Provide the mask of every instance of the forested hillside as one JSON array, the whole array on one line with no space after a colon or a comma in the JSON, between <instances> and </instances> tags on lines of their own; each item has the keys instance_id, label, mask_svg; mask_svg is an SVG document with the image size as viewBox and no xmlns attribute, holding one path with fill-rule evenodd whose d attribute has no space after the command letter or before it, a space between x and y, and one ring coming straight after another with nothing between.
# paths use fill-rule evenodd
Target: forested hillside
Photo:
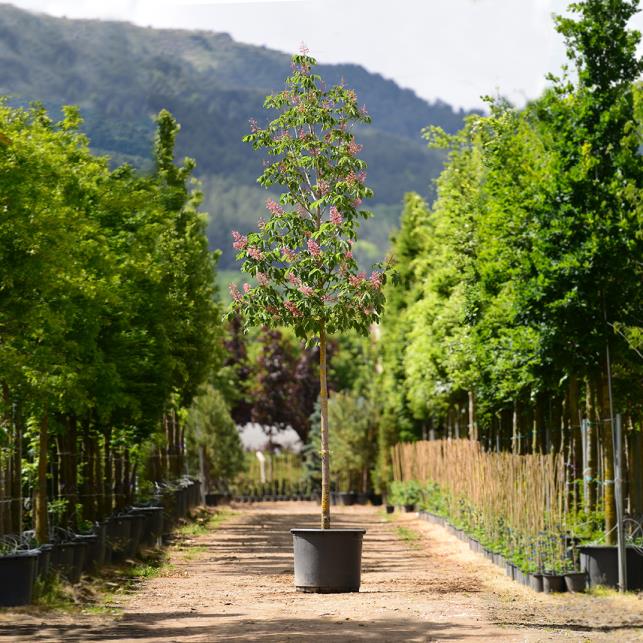
<instances>
[{"instance_id":1,"label":"forested hillside","mask_svg":"<svg viewBox=\"0 0 643 643\"><path fill-rule=\"evenodd\" d=\"M227 34L141 28L126 23L60 19L26 12L9 5L0 5L0 95L9 94L16 103L40 100L53 112L65 103L78 105L85 120L84 127L96 151L108 153L117 163L126 160L145 170L150 164L154 126L152 116L164 108L169 109L183 127L177 150L178 157L188 154L197 160L196 174L201 178L210 215L209 236L212 246L224 249L221 268L231 267L234 258L228 246L230 228L249 229L263 209L266 194L254 183L262 165L240 139L248 130L248 120L261 114L264 96L281 83L291 69L288 54L234 42ZM361 252L372 255L384 250L389 229L397 222L402 195L410 189L428 196L431 182L440 172L443 152L427 149L418 136L421 128L432 123L452 133L461 128L464 114L443 103L429 104L394 83L355 65L320 66L320 72L330 84L343 78L357 92L360 103L367 105L374 124L359 134L369 168L369 182L375 187L374 203L379 215L369 222L366 236L377 248L365 244Z\"/></svg>"}]
</instances>

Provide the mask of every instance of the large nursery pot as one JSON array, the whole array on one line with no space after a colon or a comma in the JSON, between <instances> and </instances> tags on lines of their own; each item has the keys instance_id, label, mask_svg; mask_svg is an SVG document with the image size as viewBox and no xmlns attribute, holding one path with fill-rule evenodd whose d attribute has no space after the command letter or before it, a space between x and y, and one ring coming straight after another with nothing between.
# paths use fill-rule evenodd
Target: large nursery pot
<instances>
[{"instance_id":1,"label":"large nursery pot","mask_svg":"<svg viewBox=\"0 0 643 643\"><path fill-rule=\"evenodd\" d=\"M355 505L356 495L354 492L338 492L337 495L338 504L345 506L352 506L354 503Z\"/></svg>"},{"instance_id":2,"label":"large nursery pot","mask_svg":"<svg viewBox=\"0 0 643 643\"><path fill-rule=\"evenodd\" d=\"M68 579L73 584L80 582L81 575L85 567L85 563L88 546L88 543L83 541L73 541L71 543L73 554L73 565L69 573Z\"/></svg>"},{"instance_id":3,"label":"large nursery pot","mask_svg":"<svg viewBox=\"0 0 643 643\"><path fill-rule=\"evenodd\" d=\"M589 587L600 585L618 587L618 554L616 546L604 545L579 546L581 571L587 572ZM627 590L643 589L643 555L637 547L627 546L626 551Z\"/></svg>"},{"instance_id":4,"label":"large nursery pot","mask_svg":"<svg viewBox=\"0 0 643 643\"><path fill-rule=\"evenodd\" d=\"M564 578L567 591L575 593L580 593L585 591L587 582L587 574L584 572L568 572L564 574Z\"/></svg>"},{"instance_id":5,"label":"large nursery pot","mask_svg":"<svg viewBox=\"0 0 643 643\"><path fill-rule=\"evenodd\" d=\"M79 534L74 537L76 541L87 545L84 558L83 571L88 571L100 567L104 562L104 539L101 540L98 534Z\"/></svg>"},{"instance_id":6,"label":"large nursery pot","mask_svg":"<svg viewBox=\"0 0 643 643\"><path fill-rule=\"evenodd\" d=\"M33 583L36 573L38 558L40 554L40 550L23 550L0 556L0 593L0 606L17 606L31 603L33 592Z\"/></svg>"},{"instance_id":7,"label":"large nursery pot","mask_svg":"<svg viewBox=\"0 0 643 643\"><path fill-rule=\"evenodd\" d=\"M54 545L47 543L39 546L40 554L37 558L37 570L36 574L38 579L45 579L49 574L51 559L51 555Z\"/></svg>"},{"instance_id":8,"label":"large nursery pot","mask_svg":"<svg viewBox=\"0 0 643 643\"><path fill-rule=\"evenodd\" d=\"M131 532L131 521L125 516L112 516L107 523L107 534L112 562L117 562L123 559L126 555Z\"/></svg>"},{"instance_id":9,"label":"large nursery pot","mask_svg":"<svg viewBox=\"0 0 643 643\"><path fill-rule=\"evenodd\" d=\"M562 574L548 574L546 573L542 575L543 585L543 589L544 593L553 593L564 592L566 589L564 577Z\"/></svg>"},{"instance_id":10,"label":"large nursery pot","mask_svg":"<svg viewBox=\"0 0 643 643\"><path fill-rule=\"evenodd\" d=\"M140 546L142 536L144 532L146 519L144 515L136 513L129 513L123 517L130 521L130 536L126 546L126 555L131 558L137 556Z\"/></svg>"},{"instance_id":11,"label":"large nursery pot","mask_svg":"<svg viewBox=\"0 0 643 643\"><path fill-rule=\"evenodd\" d=\"M51 551L50 569L68 578L73 577L74 559L74 548L73 543L69 542L63 543L55 543Z\"/></svg>"},{"instance_id":12,"label":"large nursery pot","mask_svg":"<svg viewBox=\"0 0 643 643\"><path fill-rule=\"evenodd\" d=\"M133 513L144 515L146 519L141 543L159 547L163 532L163 507L156 506L133 507Z\"/></svg>"},{"instance_id":13,"label":"large nursery pot","mask_svg":"<svg viewBox=\"0 0 643 643\"><path fill-rule=\"evenodd\" d=\"M290 529L293 536L295 583L296 589L301 592L330 593L358 592L360 588L362 543L365 530L361 529Z\"/></svg>"}]
</instances>

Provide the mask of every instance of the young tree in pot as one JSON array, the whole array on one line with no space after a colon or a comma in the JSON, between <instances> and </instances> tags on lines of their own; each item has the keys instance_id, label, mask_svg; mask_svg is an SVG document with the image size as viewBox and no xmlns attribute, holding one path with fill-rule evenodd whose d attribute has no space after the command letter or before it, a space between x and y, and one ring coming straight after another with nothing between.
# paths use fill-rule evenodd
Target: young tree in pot
<instances>
[{"instance_id":1,"label":"young tree in pot","mask_svg":"<svg viewBox=\"0 0 643 643\"><path fill-rule=\"evenodd\" d=\"M360 149L351 130L352 125L371 121L364 107L360 108L354 91L339 84L327 89L319 76L311 72L316 62L303 47L301 53L292 57L292 74L286 81L285 89L266 98L264 107L278 111L278 117L263 128L251 121L252 132L243 139L269 155L258 183L268 188L275 185L285 188L278 203L270 198L266 204L271 217L259 221L259 230L246 236L233 232L234 246L243 262L242 269L256 280L257 285L244 284L242 293L231 285L232 309L243 315L245 325L292 326L298 336L310 344L318 342L320 373L322 488L321 511L321 530L308 530L312 535L326 532L326 540L344 530L330 530L327 361L327 336L352 328L364 334L378 318L384 301L381 288L385 278L380 266L368 276L358 270L352 251L360 219L369 218L370 212L359 208L363 199L372 196L372 190L365 185L365 163L357 157ZM309 591L336 591L340 588L318 579L321 584L308 586ZM297 578L297 536L295 532L295 558ZM307 543L316 553L321 551L318 546Z\"/></svg>"}]
</instances>

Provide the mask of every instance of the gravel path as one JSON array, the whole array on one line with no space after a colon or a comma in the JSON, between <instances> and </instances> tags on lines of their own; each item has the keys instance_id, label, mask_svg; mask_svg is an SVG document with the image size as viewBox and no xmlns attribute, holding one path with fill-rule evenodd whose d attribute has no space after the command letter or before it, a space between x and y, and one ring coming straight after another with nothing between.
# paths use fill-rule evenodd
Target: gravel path
<instances>
[{"instance_id":1,"label":"gravel path","mask_svg":"<svg viewBox=\"0 0 643 643\"><path fill-rule=\"evenodd\" d=\"M128 598L119 617L56 613L38 615L28 611L0 612L0 642L55 641L199 642L210 641L418 641L643 641L643 601L636 596L541 595L509 581L500 571L439 526L427 524L411 514L396 515L388 522L377 509L364 507L334 508L334 526L365 527L362 587L359 594L327 595L304 594L293 591L290 527L318 526L317 507L311 503L275 503L236 507L236 515L211 532L194 538L186 550L173 552L169 573L146 581L141 589Z\"/></svg>"}]
</instances>

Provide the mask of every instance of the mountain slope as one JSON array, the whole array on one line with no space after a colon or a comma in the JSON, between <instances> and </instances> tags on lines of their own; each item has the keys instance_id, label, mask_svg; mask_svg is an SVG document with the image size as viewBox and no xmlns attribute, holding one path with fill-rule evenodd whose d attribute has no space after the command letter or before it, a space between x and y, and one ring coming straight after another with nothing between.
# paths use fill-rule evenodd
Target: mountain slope
<instances>
[{"instance_id":1,"label":"mountain slope","mask_svg":"<svg viewBox=\"0 0 643 643\"><path fill-rule=\"evenodd\" d=\"M60 19L26 12L9 5L0 5L0 94L8 94L17 102L40 100L52 111L64 104L79 104L85 119L85 128L95 149L109 154L118 162L127 160L143 168L149 166L154 116L162 107L171 110L183 127L177 143L177 154L195 157L211 215L210 236L213 246L228 245L230 224L246 230L258 215L255 197L237 205L238 210L229 216L217 214L217 199L226 200L225 190L249 194L258 192L237 189L241 186L253 186L262 166L259 158L241 141L251 117L267 118L262 106L265 94L281 86L290 69L289 56L266 48L236 43L227 34L141 28L126 23ZM420 129L431 122L453 132L460 127L465 113L456 112L444 103L428 104L410 91L400 89L396 84L355 65L319 65L319 71L330 84L343 78L354 89L373 117L373 125L359 135L369 167L369 182L375 190L374 204L382 206L398 204L406 191L415 190L426 195L443 162L440 153L427 149L419 137ZM222 265L232 266L233 256L226 251Z\"/></svg>"}]
</instances>

